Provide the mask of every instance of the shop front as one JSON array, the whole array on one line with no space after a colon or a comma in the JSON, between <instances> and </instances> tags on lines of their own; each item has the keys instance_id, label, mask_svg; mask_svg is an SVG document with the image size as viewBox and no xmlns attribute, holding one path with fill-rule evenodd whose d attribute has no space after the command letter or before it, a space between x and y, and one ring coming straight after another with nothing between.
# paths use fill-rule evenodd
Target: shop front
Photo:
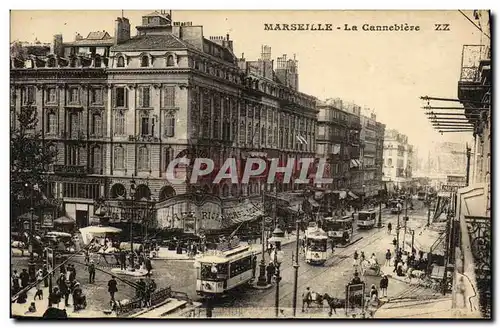
<instances>
[{"instance_id":1,"label":"shop front","mask_svg":"<svg viewBox=\"0 0 500 328\"><path fill-rule=\"evenodd\" d=\"M223 216L222 200L218 197L208 194L195 193L193 194L184 194L172 197L162 202L157 203L157 229L164 229L180 230L188 234L199 234L205 231L216 230L220 229L228 223L228 219Z\"/></svg>"}]
</instances>

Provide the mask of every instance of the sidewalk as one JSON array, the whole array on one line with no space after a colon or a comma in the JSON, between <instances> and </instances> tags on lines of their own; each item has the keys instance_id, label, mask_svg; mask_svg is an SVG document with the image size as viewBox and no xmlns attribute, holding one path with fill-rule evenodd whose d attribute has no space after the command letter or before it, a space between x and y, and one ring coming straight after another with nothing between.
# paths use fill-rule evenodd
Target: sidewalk
<instances>
[{"instance_id":1,"label":"sidewalk","mask_svg":"<svg viewBox=\"0 0 500 328\"><path fill-rule=\"evenodd\" d=\"M27 312L36 292L36 288L33 288L28 291L28 297L25 304L20 304L16 302L12 303L11 310L11 316L18 317L42 317L48 307L49 288L43 288L44 299L40 300L38 298L34 301L36 306L36 312L31 313ZM66 309L68 317L83 318L81 317L90 318L116 318L115 313L107 314L104 313L105 308L101 311L97 311L88 309L79 310L78 312L73 312L72 300L72 296L69 296L69 302L70 306L66 307L64 305L64 297L61 301L58 306L53 306L62 309Z\"/></svg>"},{"instance_id":2,"label":"sidewalk","mask_svg":"<svg viewBox=\"0 0 500 328\"><path fill-rule=\"evenodd\" d=\"M160 247L157 257L151 259L154 260L187 260L194 261L198 257L203 256L200 254L195 257L190 257L187 253L179 254L174 250L169 250L165 247ZM295 231L285 238L284 242L282 244L283 246L292 243L296 243L296 238ZM251 250L257 254L260 254L262 251L262 243L257 243L255 244L249 244Z\"/></svg>"}]
</instances>

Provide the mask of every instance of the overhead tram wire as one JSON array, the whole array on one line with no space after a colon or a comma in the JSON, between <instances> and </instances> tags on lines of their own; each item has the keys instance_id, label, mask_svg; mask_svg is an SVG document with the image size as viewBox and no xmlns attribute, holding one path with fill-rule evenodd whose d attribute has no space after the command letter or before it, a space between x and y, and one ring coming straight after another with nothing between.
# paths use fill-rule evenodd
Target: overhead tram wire
<instances>
[{"instance_id":1,"label":"overhead tram wire","mask_svg":"<svg viewBox=\"0 0 500 328\"><path fill-rule=\"evenodd\" d=\"M480 27L469 18L463 11L459 10L458 10L464 17L480 31L481 31L483 35L484 35L489 39L491 40L490 36L484 32L481 28L482 27Z\"/></svg>"}]
</instances>

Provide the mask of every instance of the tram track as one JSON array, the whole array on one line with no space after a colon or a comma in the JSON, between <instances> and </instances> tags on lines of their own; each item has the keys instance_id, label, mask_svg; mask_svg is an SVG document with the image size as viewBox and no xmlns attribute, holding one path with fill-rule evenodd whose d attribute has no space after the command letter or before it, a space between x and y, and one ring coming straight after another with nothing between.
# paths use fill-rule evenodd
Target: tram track
<instances>
[{"instance_id":1,"label":"tram track","mask_svg":"<svg viewBox=\"0 0 500 328\"><path fill-rule=\"evenodd\" d=\"M352 257L352 248L347 249L343 249L332 257L327 260L327 266L319 270L315 269L318 267L310 267L309 264L303 272L299 272L299 276L311 273L311 276L307 279L310 282L316 279L334 267L341 264ZM384 231L376 231L373 235L364 237L357 245L358 248L363 248L368 247L382 238ZM282 292L280 296L280 302L294 293L293 287L290 283L279 285ZM252 307L252 305L260 303L275 291L274 287L264 293L250 304ZM293 269L289 267L283 271L281 276L286 275L293 276ZM300 287L301 283L299 282L298 290ZM317 271L313 275L313 271ZM239 301L236 299L235 303Z\"/></svg>"}]
</instances>

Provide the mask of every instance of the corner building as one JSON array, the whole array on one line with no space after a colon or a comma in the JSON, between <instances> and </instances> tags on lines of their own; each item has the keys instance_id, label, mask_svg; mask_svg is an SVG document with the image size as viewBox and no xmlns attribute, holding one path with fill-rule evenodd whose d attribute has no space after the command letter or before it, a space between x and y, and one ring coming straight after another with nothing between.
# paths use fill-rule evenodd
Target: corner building
<instances>
[{"instance_id":1,"label":"corner building","mask_svg":"<svg viewBox=\"0 0 500 328\"><path fill-rule=\"evenodd\" d=\"M213 185L215 174L199 179L197 184L171 184L166 177L167 166L175 158L186 157L192 160L197 157L211 158L218 169L229 156L236 158L241 171L249 157L271 158L306 157L315 156L316 113L314 97L298 92L298 61L284 57L278 58L278 67L274 69L269 46L263 49L262 59L251 61L235 57L229 36L204 38L202 26L172 21L170 15L163 12L154 12L143 17L136 36L131 36L131 26L127 18L117 17L114 38L105 32L92 32L85 38L78 35L73 42L64 43L61 36L55 35L50 54L22 59L13 57L11 65L11 85L18 96L13 112L20 110L26 97L35 99L44 136L56 141L59 152L57 163L50 172L53 182L49 187L52 197L63 199L67 214L76 219L79 226L89 225L94 215L108 214L117 222L130 220L163 229L181 229L188 234L223 228L262 216L262 193L266 190L283 192L302 187L278 182L268 186L264 176L254 178L247 184L233 184L228 179ZM189 167L177 166L176 176L191 175ZM131 195L132 180L135 184L135 194Z\"/></svg>"}]
</instances>

